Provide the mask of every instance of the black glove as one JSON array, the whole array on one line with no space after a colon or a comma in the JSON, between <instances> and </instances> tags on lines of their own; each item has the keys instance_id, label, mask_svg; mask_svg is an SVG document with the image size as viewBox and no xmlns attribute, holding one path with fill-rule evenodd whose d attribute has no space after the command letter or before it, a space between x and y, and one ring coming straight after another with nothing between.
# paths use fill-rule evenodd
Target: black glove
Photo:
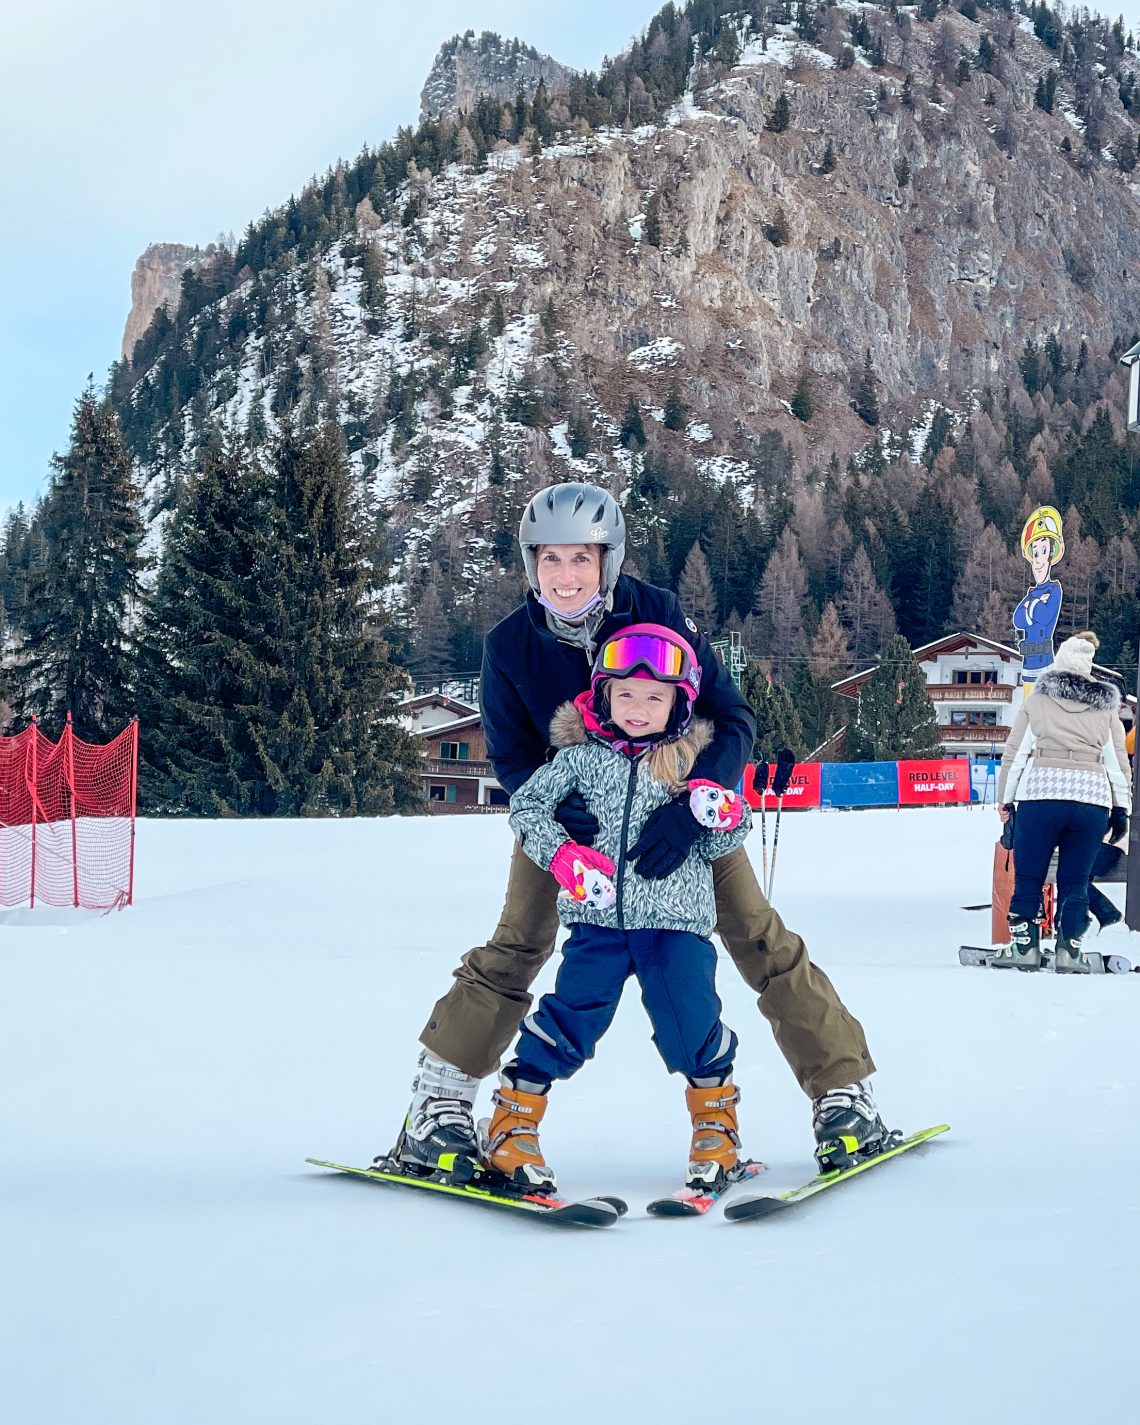
<instances>
[{"instance_id":1,"label":"black glove","mask_svg":"<svg viewBox=\"0 0 1140 1425\"><path fill-rule=\"evenodd\" d=\"M692 813L687 796L668 802L654 810L647 819L638 840L630 849L628 858L635 862L638 874L647 879L661 879L675 872L684 862L703 829Z\"/></svg>"},{"instance_id":2,"label":"black glove","mask_svg":"<svg viewBox=\"0 0 1140 1425\"><path fill-rule=\"evenodd\" d=\"M555 809L553 817L567 832L575 843L587 847L592 846L600 830L598 819L589 809L584 797L580 791L574 790Z\"/></svg>"},{"instance_id":3,"label":"black glove","mask_svg":"<svg viewBox=\"0 0 1140 1425\"><path fill-rule=\"evenodd\" d=\"M1113 843L1128 833L1128 816L1122 807L1116 806L1111 809L1108 822L1109 838Z\"/></svg>"},{"instance_id":4,"label":"black glove","mask_svg":"<svg viewBox=\"0 0 1140 1425\"><path fill-rule=\"evenodd\" d=\"M999 844L1006 850L1012 850L1014 845L1014 834L1016 811L1014 804L1007 804L1009 815L1003 826Z\"/></svg>"},{"instance_id":5,"label":"black glove","mask_svg":"<svg viewBox=\"0 0 1140 1425\"><path fill-rule=\"evenodd\" d=\"M795 755L790 749L782 748L776 752L776 767L772 782L772 791L778 797L783 796L791 780L796 763Z\"/></svg>"}]
</instances>

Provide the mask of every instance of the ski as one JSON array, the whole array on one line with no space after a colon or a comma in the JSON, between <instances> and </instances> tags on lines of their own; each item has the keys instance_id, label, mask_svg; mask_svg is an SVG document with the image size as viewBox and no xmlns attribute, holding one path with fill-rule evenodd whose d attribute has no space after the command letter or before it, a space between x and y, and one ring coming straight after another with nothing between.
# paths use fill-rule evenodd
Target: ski
<instances>
[{"instance_id":1,"label":"ski","mask_svg":"<svg viewBox=\"0 0 1140 1425\"><path fill-rule=\"evenodd\" d=\"M685 1188L678 1189L669 1196L653 1200L646 1207L648 1215L660 1217L690 1217L704 1215L734 1188L765 1171L765 1163L750 1161L739 1166L735 1174L716 1187L706 1187L701 1189Z\"/></svg>"},{"instance_id":2,"label":"ski","mask_svg":"<svg viewBox=\"0 0 1140 1425\"><path fill-rule=\"evenodd\" d=\"M545 1194L515 1194L498 1191L473 1183L458 1185L376 1168L362 1168L306 1157L306 1163L336 1172L395 1187L423 1190L462 1199L488 1207L522 1214L553 1225L598 1228L613 1225L627 1210L627 1204L619 1198L602 1196L574 1201L568 1201Z\"/></svg>"},{"instance_id":3,"label":"ski","mask_svg":"<svg viewBox=\"0 0 1140 1425\"><path fill-rule=\"evenodd\" d=\"M1094 974L1127 974L1135 971L1130 961L1124 956L1093 951L1083 951ZM995 953L992 947L963 945L958 948L960 965L970 967L990 967ZM1046 962L1041 968L1047 972L1053 972L1053 956L1050 949L1044 946L1042 952Z\"/></svg>"},{"instance_id":4,"label":"ski","mask_svg":"<svg viewBox=\"0 0 1140 1425\"><path fill-rule=\"evenodd\" d=\"M756 1196L739 1199L726 1205L724 1216L732 1221L755 1220L778 1212L810 1198L849 1179L864 1173L925 1143L948 1130L949 1125L943 1124L922 1130L898 1141L894 1145L847 1168L819 1175L809 1182L776 1196Z\"/></svg>"}]
</instances>

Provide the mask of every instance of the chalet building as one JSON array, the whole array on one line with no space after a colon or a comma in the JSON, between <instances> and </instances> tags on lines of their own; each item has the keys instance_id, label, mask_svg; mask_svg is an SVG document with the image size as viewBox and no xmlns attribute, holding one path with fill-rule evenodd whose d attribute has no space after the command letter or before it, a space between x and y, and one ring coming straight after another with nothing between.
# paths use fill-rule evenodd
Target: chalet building
<instances>
[{"instance_id":1,"label":"chalet building","mask_svg":"<svg viewBox=\"0 0 1140 1425\"><path fill-rule=\"evenodd\" d=\"M943 749L946 756L999 757L1024 696L1020 683L1021 659L1016 648L976 635L956 632L915 649L913 654L926 675L927 693L934 704ZM857 700L861 689L876 669L869 667L832 685L836 693ZM1094 672L1102 676L1113 671L1094 664Z\"/></svg>"},{"instance_id":2,"label":"chalet building","mask_svg":"<svg viewBox=\"0 0 1140 1425\"><path fill-rule=\"evenodd\" d=\"M400 706L405 722L422 747L423 767L421 774L424 796L432 813L506 811L510 796L498 784L492 767L486 756L486 744L479 709L439 692L409 698Z\"/></svg>"}]
</instances>

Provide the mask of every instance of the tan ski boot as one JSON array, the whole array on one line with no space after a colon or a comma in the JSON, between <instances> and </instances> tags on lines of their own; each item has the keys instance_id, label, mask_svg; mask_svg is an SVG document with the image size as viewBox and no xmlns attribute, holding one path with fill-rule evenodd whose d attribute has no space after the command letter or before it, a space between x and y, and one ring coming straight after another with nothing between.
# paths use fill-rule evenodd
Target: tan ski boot
<instances>
[{"instance_id":1,"label":"tan ski boot","mask_svg":"<svg viewBox=\"0 0 1140 1425\"><path fill-rule=\"evenodd\" d=\"M709 1187L720 1183L736 1169L739 1159L740 1140L736 1107L740 1098L739 1090L729 1082L719 1086L686 1088L686 1101L692 1120L693 1131L686 1185L694 1188Z\"/></svg>"},{"instance_id":2,"label":"tan ski boot","mask_svg":"<svg viewBox=\"0 0 1140 1425\"><path fill-rule=\"evenodd\" d=\"M548 1100L546 1093L527 1093L504 1081L492 1096L494 1111L486 1129L487 1143L484 1160L489 1167L507 1178L516 1186L530 1191L553 1192L557 1186L554 1172L544 1161L538 1139L538 1127L546 1110Z\"/></svg>"}]
</instances>

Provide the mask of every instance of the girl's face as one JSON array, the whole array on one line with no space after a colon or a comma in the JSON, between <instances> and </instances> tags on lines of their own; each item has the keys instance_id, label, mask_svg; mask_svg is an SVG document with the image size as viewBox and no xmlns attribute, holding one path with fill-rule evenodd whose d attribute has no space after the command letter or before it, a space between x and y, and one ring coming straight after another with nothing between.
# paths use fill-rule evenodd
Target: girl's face
<instances>
[{"instance_id":1,"label":"girl's face","mask_svg":"<svg viewBox=\"0 0 1140 1425\"><path fill-rule=\"evenodd\" d=\"M674 685L642 677L609 680L609 697L612 722L635 740L664 732L668 724L676 692Z\"/></svg>"},{"instance_id":2,"label":"girl's face","mask_svg":"<svg viewBox=\"0 0 1140 1425\"><path fill-rule=\"evenodd\" d=\"M601 574L601 551L598 547L584 544L556 545L539 545L537 556L537 576L542 597L558 612L566 616L572 616L584 607L600 590Z\"/></svg>"},{"instance_id":3,"label":"girl's face","mask_svg":"<svg viewBox=\"0 0 1140 1425\"><path fill-rule=\"evenodd\" d=\"M1043 583L1048 577L1052 561L1052 541L1047 538L1038 538L1030 542L1031 567L1037 583Z\"/></svg>"}]
</instances>

